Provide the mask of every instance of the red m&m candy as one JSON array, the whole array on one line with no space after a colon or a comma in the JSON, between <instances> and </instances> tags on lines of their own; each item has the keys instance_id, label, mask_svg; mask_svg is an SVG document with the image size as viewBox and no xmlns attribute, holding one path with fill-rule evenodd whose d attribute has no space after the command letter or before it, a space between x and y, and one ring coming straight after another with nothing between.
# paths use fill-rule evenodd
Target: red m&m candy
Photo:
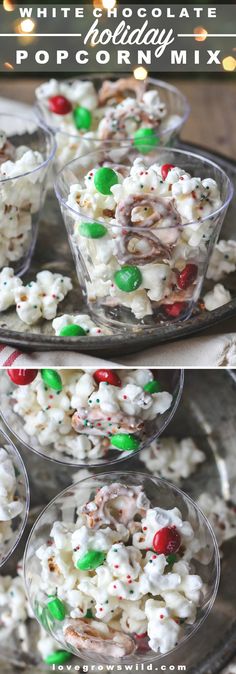
<instances>
[{"instance_id":1,"label":"red m&m candy","mask_svg":"<svg viewBox=\"0 0 236 674\"><path fill-rule=\"evenodd\" d=\"M186 289L195 281L197 277L198 269L197 265L196 265L192 263L188 263L185 267L180 273L178 279L177 284L180 289Z\"/></svg>"},{"instance_id":2,"label":"red m&m candy","mask_svg":"<svg viewBox=\"0 0 236 674\"><path fill-rule=\"evenodd\" d=\"M72 111L72 106L69 100L65 97L61 95L57 95L50 98L48 101L49 110L55 114L62 115L68 114L68 113Z\"/></svg>"},{"instance_id":3,"label":"red m&m candy","mask_svg":"<svg viewBox=\"0 0 236 674\"><path fill-rule=\"evenodd\" d=\"M174 317L178 317L187 307L187 303L186 302L182 302L178 301L180 302L174 302L173 304L169 304L163 305L164 310L167 315L174 318Z\"/></svg>"},{"instance_id":4,"label":"red m&m candy","mask_svg":"<svg viewBox=\"0 0 236 674\"><path fill-rule=\"evenodd\" d=\"M161 171L162 179L165 180L170 170L174 168L174 165L170 164L167 163L161 167Z\"/></svg>"},{"instance_id":5,"label":"red m&m candy","mask_svg":"<svg viewBox=\"0 0 236 674\"><path fill-rule=\"evenodd\" d=\"M168 555L177 552L180 547L181 543L181 538L179 532L174 527L168 526L157 531L153 539L153 550L159 554L163 554Z\"/></svg>"},{"instance_id":6,"label":"red m&m candy","mask_svg":"<svg viewBox=\"0 0 236 674\"><path fill-rule=\"evenodd\" d=\"M14 383L17 385L27 385L33 382L36 377L38 373L38 369L8 369L7 372L9 377L12 381Z\"/></svg>"},{"instance_id":7,"label":"red m&m candy","mask_svg":"<svg viewBox=\"0 0 236 674\"><path fill-rule=\"evenodd\" d=\"M98 369L100 370L96 370L93 374L93 377L96 382L96 383L105 382L111 385L120 387L121 385L121 381L115 371L108 369Z\"/></svg>"}]
</instances>

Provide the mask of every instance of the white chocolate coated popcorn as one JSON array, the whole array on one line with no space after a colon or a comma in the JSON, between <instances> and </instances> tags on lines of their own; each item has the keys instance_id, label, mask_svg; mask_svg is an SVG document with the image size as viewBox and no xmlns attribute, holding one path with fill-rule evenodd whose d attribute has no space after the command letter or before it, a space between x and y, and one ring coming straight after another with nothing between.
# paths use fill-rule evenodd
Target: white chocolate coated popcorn
<instances>
[{"instance_id":1,"label":"white chocolate coated popcorn","mask_svg":"<svg viewBox=\"0 0 236 674\"><path fill-rule=\"evenodd\" d=\"M227 274L234 272L236 269L236 240L220 240L215 246L211 257L207 272L207 278L217 281L221 280Z\"/></svg>"},{"instance_id":2,"label":"white chocolate coated popcorn","mask_svg":"<svg viewBox=\"0 0 236 674\"><path fill-rule=\"evenodd\" d=\"M197 502L199 506L209 520L216 536L218 544L221 547L224 542L236 535L236 512L234 506L230 507L220 496L216 495L212 496L210 493L202 493Z\"/></svg>"},{"instance_id":3,"label":"white chocolate coated popcorn","mask_svg":"<svg viewBox=\"0 0 236 674\"><path fill-rule=\"evenodd\" d=\"M204 304L207 311L212 311L228 303L231 299L231 295L230 291L225 288L221 283L217 283L212 290L206 293L203 297Z\"/></svg>"},{"instance_id":4,"label":"white chocolate coated popcorn","mask_svg":"<svg viewBox=\"0 0 236 674\"><path fill-rule=\"evenodd\" d=\"M76 647L90 648L90 653L97 649L93 641L86 643L83 639L83 629L92 629L100 642L99 652L106 654L106 639L103 647L101 639L109 634L112 642L114 628L132 636L138 649L139 637L146 639L146 645L155 652L166 653L176 645L184 633L184 627L180 622L191 624L195 622L198 607L201 603L203 583L199 575L194 574L191 559L183 559L183 550L169 556L167 550L157 554L152 549L154 535L166 526L176 528L180 537L181 546L187 546L196 535L188 521L183 521L181 513L177 508L170 510L152 508L142 488L115 483L97 490L94 498L78 508L77 521L54 522L48 541L36 550L38 565L35 589L43 606L48 599L48 593L58 597L66 608L66 616L61 628L68 641ZM90 555L102 555L90 569ZM139 535L140 531L145 539L145 546L140 546ZM141 520L136 518L136 514L141 514Z\"/></svg>"},{"instance_id":5,"label":"white chocolate coated popcorn","mask_svg":"<svg viewBox=\"0 0 236 674\"><path fill-rule=\"evenodd\" d=\"M0 545L2 546L10 539L12 534L11 521L21 513L23 509L23 503L17 494L17 481L16 474L13 462L6 449L0 447Z\"/></svg>"},{"instance_id":6,"label":"white chocolate coated popcorn","mask_svg":"<svg viewBox=\"0 0 236 674\"><path fill-rule=\"evenodd\" d=\"M20 146L16 148L8 141L4 133L0 131L1 146L0 149L0 267L3 267L10 262L15 262L25 255L30 244L29 242L32 228L34 224L34 217L38 212L41 204L42 184L45 175L44 171L37 170L42 165L44 160L41 153L26 146Z\"/></svg>"},{"instance_id":7,"label":"white chocolate coated popcorn","mask_svg":"<svg viewBox=\"0 0 236 674\"><path fill-rule=\"evenodd\" d=\"M144 463L148 470L153 474L168 479L177 484L183 479L188 478L206 458L204 453L198 448L195 442L192 438L184 438L178 441L175 437L164 437L152 442L149 447L145 448L142 452L140 458Z\"/></svg>"},{"instance_id":8,"label":"white chocolate coated popcorn","mask_svg":"<svg viewBox=\"0 0 236 674\"><path fill-rule=\"evenodd\" d=\"M21 570L21 563L17 567L19 575L13 577L9 575L5 576L0 576L0 618L1 622L0 635L0 642L3 654L6 644L6 639L8 643L8 649L17 647L19 656L26 654L32 654L32 644L31 629L33 625L35 655L37 659L37 650L43 659L58 649L58 643L41 628L35 620L29 603L27 597Z\"/></svg>"},{"instance_id":9,"label":"white chocolate coated popcorn","mask_svg":"<svg viewBox=\"0 0 236 674\"><path fill-rule=\"evenodd\" d=\"M139 321L160 311L162 320L168 316L178 317L178 312L186 311L189 303L195 298L202 275L209 240L215 224L215 218L211 216L221 205L220 192L215 180L208 178L193 177L178 166L173 167L163 173L164 166L153 163L150 167L144 157L135 158L131 168L113 165L118 182L111 187L110 194L103 194L96 185L95 175L99 167L92 168L85 176L81 183L71 185L67 203L74 212L74 232L71 242L74 248L78 247L88 271L90 280L86 284L89 301L96 304L103 309L105 305L110 308L120 305L130 310L134 317ZM138 280L129 287L120 285L117 274L122 272L122 267L127 265L138 270ZM90 222L86 217L95 221L101 220L105 228L104 235L100 238L93 238L84 233L82 224ZM170 314L170 306L179 302L183 304L176 308L177 313Z\"/></svg>"},{"instance_id":10,"label":"white chocolate coated popcorn","mask_svg":"<svg viewBox=\"0 0 236 674\"><path fill-rule=\"evenodd\" d=\"M0 288L1 292L0 305L0 311L4 311L11 306L16 305L16 311L20 319L28 325L32 325L42 318L48 320L52 320L56 315L58 305L72 288L72 283L70 278L45 270L38 273L35 280L24 286L22 280L15 276L12 268L5 267L0 273Z\"/></svg>"},{"instance_id":11,"label":"white chocolate coated popcorn","mask_svg":"<svg viewBox=\"0 0 236 674\"><path fill-rule=\"evenodd\" d=\"M14 270L8 267L4 267L0 273L0 311L4 311L15 304L15 293L16 289L21 288L22 284L21 279L14 275Z\"/></svg>"},{"instance_id":12,"label":"white chocolate coated popcorn","mask_svg":"<svg viewBox=\"0 0 236 674\"><path fill-rule=\"evenodd\" d=\"M102 381L97 383L93 375L93 370L62 370L60 374L62 381L63 387L61 392L56 392L44 385L40 373L31 384L21 387L15 387L12 396L15 413L23 417L25 433L31 438L37 440L37 444L44 448L51 447L60 455L64 453L69 456L73 456L77 460L96 459L104 456L111 447L111 443L109 433L114 434L116 429L120 428L120 432L138 434L142 439L142 433L145 429L145 421L155 420L157 414L162 414L168 410L172 402L172 395L166 391L150 394L143 390L144 385L153 380L153 373L149 370L142 371L136 370L118 370L117 375L121 383L120 387Z\"/></svg>"},{"instance_id":13,"label":"white chocolate coated popcorn","mask_svg":"<svg viewBox=\"0 0 236 674\"><path fill-rule=\"evenodd\" d=\"M16 310L19 317L22 321L28 325L32 325L42 318L48 320L52 320L56 316L58 304L63 300L72 287L71 279L60 274L55 274L47 270L37 273L36 281L33 281L26 286L22 286L15 291Z\"/></svg>"}]
</instances>

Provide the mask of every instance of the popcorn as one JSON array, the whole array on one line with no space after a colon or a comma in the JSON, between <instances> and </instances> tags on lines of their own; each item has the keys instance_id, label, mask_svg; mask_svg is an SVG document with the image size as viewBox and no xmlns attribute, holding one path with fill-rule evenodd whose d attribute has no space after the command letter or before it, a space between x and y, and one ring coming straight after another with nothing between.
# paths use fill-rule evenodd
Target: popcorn
<instances>
[{"instance_id":1,"label":"popcorn","mask_svg":"<svg viewBox=\"0 0 236 674\"><path fill-rule=\"evenodd\" d=\"M28 325L32 325L42 318L50 320L56 316L58 305L72 288L71 278L56 274L46 270L38 273L36 277L36 281L33 281L24 286L22 282L18 277L14 276L14 269L5 267L0 273L0 287L1 291L0 308L0 312L16 304L16 311L20 319Z\"/></svg>"},{"instance_id":2,"label":"popcorn","mask_svg":"<svg viewBox=\"0 0 236 674\"><path fill-rule=\"evenodd\" d=\"M71 243L77 252L78 247L88 272L89 280L86 284L89 301L101 311L101 306L111 308L121 306L126 307L138 322L148 317L158 314L161 320L171 315L178 318L195 296L198 282L207 252L207 245L215 224L212 213L221 207L220 191L215 181L192 176L176 165L166 171L165 166L154 163L150 167L144 157L135 158L132 166L121 169L120 164L92 168L84 177L83 181L71 185L67 203L74 213L74 232ZM108 195L99 188L98 175L100 170L113 172L116 177ZM103 223L104 233L96 238L90 235L90 221ZM177 306L176 313L170 314L171 308ZM87 229L85 234L84 227L87 223Z\"/></svg>"},{"instance_id":3,"label":"popcorn","mask_svg":"<svg viewBox=\"0 0 236 674\"><path fill-rule=\"evenodd\" d=\"M8 646L12 647L12 651L17 648L19 655L23 657L25 653L32 654L32 635L33 633L34 647L39 653L44 661L51 654L58 650L58 642L45 632L34 619L33 614L26 595L23 578L21 572L21 566L19 563L18 568L18 574L14 577L8 575L4 576L0 576L0 618L1 622L0 637L0 642L3 654L7 639Z\"/></svg>"},{"instance_id":4,"label":"popcorn","mask_svg":"<svg viewBox=\"0 0 236 674\"><path fill-rule=\"evenodd\" d=\"M197 537L189 522L183 520L181 513L176 507L171 510L152 507L141 487L114 483L97 490L95 496L79 507L77 519L54 523L50 533L50 540L35 551L38 562L37 575L32 577L32 587L36 598L40 595L42 607L47 603L49 594L53 594L65 609L65 618L58 627L58 639L71 645L78 651L82 648L95 655L99 644L99 653L105 656L109 637L109 648L116 644L116 634L120 634L120 640L129 634L132 639L134 651L139 649L139 636L146 640L146 645L155 652L163 654L175 647L184 634L184 623L193 624L202 600L203 582L200 576L193 573L191 547L189 560L185 559L182 547L188 546L192 539ZM158 554L153 553L153 540L154 533L166 526L175 527L180 537L181 545L170 560L168 551ZM118 656L129 655L132 641L123 641L123 651ZM139 535L143 536L145 545L140 545ZM136 513L143 514L140 521L135 517Z\"/></svg>"},{"instance_id":5,"label":"popcorn","mask_svg":"<svg viewBox=\"0 0 236 674\"><path fill-rule=\"evenodd\" d=\"M13 462L6 449L0 447L0 543L1 547L8 541L12 534L11 521L21 513L23 509L23 503L17 495L17 480Z\"/></svg>"},{"instance_id":6,"label":"popcorn","mask_svg":"<svg viewBox=\"0 0 236 674\"><path fill-rule=\"evenodd\" d=\"M236 269L236 241L232 240L220 240L215 246L211 257L207 272L207 278L217 281L221 280L225 275L234 272Z\"/></svg>"},{"instance_id":7,"label":"popcorn","mask_svg":"<svg viewBox=\"0 0 236 674\"><path fill-rule=\"evenodd\" d=\"M25 255L28 248L31 235L31 231L34 224L35 216L41 207L42 185L46 172L37 170L42 165L44 161L42 154L25 146L21 146L16 148L8 141L4 132L0 130L0 267L3 267L10 262L16 262Z\"/></svg>"},{"instance_id":8,"label":"popcorn","mask_svg":"<svg viewBox=\"0 0 236 674\"><path fill-rule=\"evenodd\" d=\"M15 304L15 292L17 288L21 288L22 282L20 278L14 276L14 270L8 267L4 267L0 273L0 311L4 311Z\"/></svg>"},{"instance_id":9,"label":"popcorn","mask_svg":"<svg viewBox=\"0 0 236 674\"><path fill-rule=\"evenodd\" d=\"M63 386L62 391L57 393L44 385L40 373L30 385L15 387L12 395L14 410L24 421L24 430L29 437L37 441L37 445L53 451L58 456L65 455L74 457L77 461L91 459L91 460L106 456L112 445L111 441L114 434L123 432L125 437L130 434L141 442L146 426L147 421L156 419L157 415L163 414L170 408L172 401L172 395L166 391L150 394L143 390L144 385L154 379L151 370L140 371L135 369L113 371L122 385L111 385L108 380L96 381L93 370L87 370L64 370L60 371ZM101 370L101 378L105 370ZM105 374L109 377L109 369Z\"/></svg>"},{"instance_id":10,"label":"popcorn","mask_svg":"<svg viewBox=\"0 0 236 674\"><path fill-rule=\"evenodd\" d=\"M48 320L52 320L56 316L58 304L63 300L72 287L71 279L60 274L54 274L49 271L41 271L36 276L36 281L28 284L28 285L16 290L15 295L17 313L22 321L29 325L36 323L41 318Z\"/></svg>"},{"instance_id":11,"label":"popcorn","mask_svg":"<svg viewBox=\"0 0 236 674\"><path fill-rule=\"evenodd\" d=\"M212 496L208 493L203 492L200 496L197 502L199 507L200 507L210 522L216 536L218 544L221 547L223 543L236 535L236 514L234 506L229 506L222 498L217 495Z\"/></svg>"},{"instance_id":12,"label":"popcorn","mask_svg":"<svg viewBox=\"0 0 236 674\"><path fill-rule=\"evenodd\" d=\"M184 438L179 441L173 437L163 438L153 441L149 446L142 451L140 458L143 462L148 470L154 475L160 476L177 484L183 479L187 479L206 458L204 453L196 446L195 441L191 438Z\"/></svg>"},{"instance_id":13,"label":"popcorn","mask_svg":"<svg viewBox=\"0 0 236 674\"><path fill-rule=\"evenodd\" d=\"M180 638L181 628L171 616L169 609L165 607L164 602L157 601L152 599L148 599L145 606L145 611L148 622L148 632L150 648L154 651L164 654L173 649L177 644Z\"/></svg>"},{"instance_id":14,"label":"popcorn","mask_svg":"<svg viewBox=\"0 0 236 674\"><path fill-rule=\"evenodd\" d=\"M209 291L203 296L203 300L205 305L205 307L208 311L212 311L228 303L232 299L230 291L226 289L223 285L218 283L214 286L213 290Z\"/></svg>"}]
</instances>

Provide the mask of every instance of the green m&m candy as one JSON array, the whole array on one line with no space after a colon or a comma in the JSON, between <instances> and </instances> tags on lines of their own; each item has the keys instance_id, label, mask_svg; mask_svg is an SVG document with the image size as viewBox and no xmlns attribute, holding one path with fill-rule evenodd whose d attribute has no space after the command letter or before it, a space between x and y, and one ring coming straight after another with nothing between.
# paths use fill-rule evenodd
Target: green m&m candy
<instances>
[{"instance_id":1,"label":"green m&m candy","mask_svg":"<svg viewBox=\"0 0 236 674\"><path fill-rule=\"evenodd\" d=\"M95 172L94 179L94 183L97 190L101 193L105 195L110 195L112 186L118 183L118 177L115 171L108 167L101 167Z\"/></svg>"},{"instance_id":2,"label":"green m&m candy","mask_svg":"<svg viewBox=\"0 0 236 674\"><path fill-rule=\"evenodd\" d=\"M61 336L67 336L71 337L76 336L84 336L87 334L85 330L79 325L75 324L69 324L71 325L64 326L61 330L59 334Z\"/></svg>"},{"instance_id":3,"label":"green m&m candy","mask_svg":"<svg viewBox=\"0 0 236 674\"><path fill-rule=\"evenodd\" d=\"M173 553L174 554L169 554L166 558L167 562L169 565L173 565L177 560L177 556Z\"/></svg>"},{"instance_id":4,"label":"green m&m candy","mask_svg":"<svg viewBox=\"0 0 236 674\"><path fill-rule=\"evenodd\" d=\"M59 374L56 370L50 369L42 369L41 372L41 376L43 381L45 385L57 391L61 391L62 389L62 382L61 378Z\"/></svg>"},{"instance_id":5,"label":"green m&m candy","mask_svg":"<svg viewBox=\"0 0 236 674\"><path fill-rule=\"evenodd\" d=\"M66 614L66 610L64 604L59 598L55 597L51 599L50 599L47 605L48 610L52 617L57 620L60 621L64 620Z\"/></svg>"},{"instance_id":6,"label":"green m&m candy","mask_svg":"<svg viewBox=\"0 0 236 674\"><path fill-rule=\"evenodd\" d=\"M141 285L142 281L142 274L137 266L126 265L116 272L114 276L114 281L117 287L121 290L125 292L131 292L137 289Z\"/></svg>"},{"instance_id":7,"label":"green m&m candy","mask_svg":"<svg viewBox=\"0 0 236 674\"><path fill-rule=\"evenodd\" d=\"M161 387L159 382L156 380L151 380L146 384L144 385L143 390L148 393L152 394L154 393L158 393L161 391Z\"/></svg>"},{"instance_id":8,"label":"green m&m candy","mask_svg":"<svg viewBox=\"0 0 236 674\"><path fill-rule=\"evenodd\" d=\"M140 444L140 441L133 435L131 434L120 433L113 435L110 439L111 445L116 447L117 449L127 451L134 451L138 449Z\"/></svg>"},{"instance_id":9,"label":"green m&m candy","mask_svg":"<svg viewBox=\"0 0 236 674\"><path fill-rule=\"evenodd\" d=\"M92 115L90 111L86 108L81 106L77 106L73 111L73 117L75 125L78 130L81 130L86 129L86 130L90 129L92 121Z\"/></svg>"},{"instance_id":10,"label":"green m&m candy","mask_svg":"<svg viewBox=\"0 0 236 674\"><path fill-rule=\"evenodd\" d=\"M138 150L144 154L149 152L153 148L159 145L160 140L156 134L155 130L151 128L140 128L135 132L133 141L134 145Z\"/></svg>"},{"instance_id":11,"label":"green m&m candy","mask_svg":"<svg viewBox=\"0 0 236 674\"><path fill-rule=\"evenodd\" d=\"M44 658L44 662L49 665L58 665L63 664L68 661L73 657L73 654L67 651L63 650L60 650L53 652Z\"/></svg>"},{"instance_id":12,"label":"green m&m candy","mask_svg":"<svg viewBox=\"0 0 236 674\"><path fill-rule=\"evenodd\" d=\"M52 618L46 606L42 607L37 603L35 606L35 613L40 623L45 630L50 630L53 624Z\"/></svg>"},{"instance_id":13,"label":"green m&m candy","mask_svg":"<svg viewBox=\"0 0 236 674\"><path fill-rule=\"evenodd\" d=\"M76 562L76 567L81 570L93 570L97 568L98 566L102 565L106 558L106 553L99 551L93 550L89 550L87 553Z\"/></svg>"},{"instance_id":14,"label":"green m&m candy","mask_svg":"<svg viewBox=\"0 0 236 674\"><path fill-rule=\"evenodd\" d=\"M101 238L107 234L107 228L103 225L101 223L93 222L84 222L80 224L79 229L79 234L84 237L89 238L96 239Z\"/></svg>"}]
</instances>

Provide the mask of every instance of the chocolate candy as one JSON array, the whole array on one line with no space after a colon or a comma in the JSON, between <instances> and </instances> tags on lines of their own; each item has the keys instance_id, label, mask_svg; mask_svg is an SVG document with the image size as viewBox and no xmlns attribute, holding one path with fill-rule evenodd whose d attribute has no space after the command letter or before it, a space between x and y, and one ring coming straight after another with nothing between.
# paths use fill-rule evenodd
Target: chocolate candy
<instances>
[{"instance_id":1,"label":"chocolate candy","mask_svg":"<svg viewBox=\"0 0 236 674\"><path fill-rule=\"evenodd\" d=\"M106 558L106 553L99 551L93 550L89 550L85 555L76 562L76 567L81 570L93 570L102 565Z\"/></svg>"},{"instance_id":2,"label":"chocolate candy","mask_svg":"<svg viewBox=\"0 0 236 674\"><path fill-rule=\"evenodd\" d=\"M118 177L115 171L108 167L101 167L95 172L94 179L94 183L97 190L101 193L105 195L110 195L112 186L118 183Z\"/></svg>"},{"instance_id":3,"label":"chocolate candy","mask_svg":"<svg viewBox=\"0 0 236 674\"><path fill-rule=\"evenodd\" d=\"M156 134L155 130L151 128L140 128L135 132L133 142L135 147L144 154L148 153L151 149L159 145L160 141L159 137Z\"/></svg>"},{"instance_id":4,"label":"chocolate candy","mask_svg":"<svg viewBox=\"0 0 236 674\"><path fill-rule=\"evenodd\" d=\"M117 433L110 438L111 445L116 447L118 449L124 451L134 451L138 449L140 445L140 442L134 435L130 434L121 433Z\"/></svg>"},{"instance_id":5,"label":"chocolate candy","mask_svg":"<svg viewBox=\"0 0 236 674\"><path fill-rule=\"evenodd\" d=\"M93 375L94 380L99 384L101 382L106 382L111 385L119 387L121 386L121 381L115 371L108 369L99 369L94 372Z\"/></svg>"},{"instance_id":6,"label":"chocolate candy","mask_svg":"<svg viewBox=\"0 0 236 674\"><path fill-rule=\"evenodd\" d=\"M183 290L187 289L196 280L198 272L198 266L192 263L188 263L185 267L179 274L179 276L177 282L178 287Z\"/></svg>"},{"instance_id":7,"label":"chocolate candy","mask_svg":"<svg viewBox=\"0 0 236 674\"><path fill-rule=\"evenodd\" d=\"M67 336L71 337L78 336L84 336L87 334L85 330L80 325L74 324L69 324L71 325L64 326L60 331L59 335L62 336Z\"/></svg>"},{"instance_id":8,"label":"chocolate candy","mask_svg":"<svg viewBox=\"0 0 236 674\"><path fill-rule=\"evenodd\" d=\"M44 662L49 665L58 665L63 664L68 661L73 657L73 654L67 651L63 650L59 650L51 653L47 656L44 658Z\"/></svg>"},{"instance_id":9,"label":"chocolate candy","mask_svg":"<svg viewBox=\"0 0 236 674\"><path fill-rule=\"evenodd\" d=\"M158 393L161 391L161 387L159 382L156 380L151 380L146 384L144 385L143 390L148 393L152 394L154 393Z\"/></svg>"},{"instance_id":10,"label":"chocolate candy","mask_svg":"<svg viewBox=\"0 0 236 674\"><path fill-rule=\"evenodd\" d=\"M58 95L51 97L48 102L49 110L55 114L62 115L68 114L72 110L72 106L69 100L65 97L61 95Z\"/></svg>"},{"instance_id":11,"label":"chocolate candy","mask_svg":"<svg viewBox=\"0 0 236 674\"><path fill-rule=\"evenodd\" d=\"M117 287L121 290L125 292L132 292L140 286L142 282L142 274L137 266L126 265L116 272L114 276L114 281Z\"/></svg>"},{"instance_id":12,"label":"chocolate candy","mask_svg":"<svg viewBox=\"0 0 236 674\"><path fill-rule=\"evenodd\" d=\"M177 552L181 544L181 538L179 533L175 527L168 526L163 528L156 532L153 539L153 548L156 553L161 554L169 555Z\"/></svg>"},{"instance_id":13,"label":"chocolate candy","mask_svg":"<svg viewBox=\"0 0 236 674\"><path fill-rule=\"evenodd\" d=\"M23 385L27 385L33 382L36 377L38 373L38 369L8 369L7 371L8 375L12 382L16 384L21 386Z\"/></svg>"},{"instance_id":14,"label":"chocolate candy","mask_svg":"<svg viewBox=\"0 0 236 674\"><path fill-rule=\"evenodd\" d=\"M56 370L50 369L42 369L41 372L41 376L43 381L45 385L57 391L61 391L62 389L62 382L61 378L59 374Z\"/></svg>"},{"instance_id":15,"label":"chocolate candy","mask_svg":"<svg viewBox=\"0 0 236 674\"><path fill-rule=\"evenodd\" d=\"M162 305L162 307L167 315L171 317L176 318L185 311L187 307L187 303L185 302L178 301L171 304Z\"/></svg>"},{"instance_id":16,"label":"chocolate candy","mask_svg":"<svg viewBox=\"0 0 236 674\"><path fill-rule=\"evenodd\" d=\"M66 610L65 607L63 603L59 598L56 597L51 599L50 600L47 604L47 607L49 612L53 618L59 621L60 621L64 620L66 614Z\"/></svg>"},{"instance_id":17,"label":"chocolate candy","mask_svg":"<svg viewBox=\"0 0 236 674\"><path fill-rule=\"evenodd\" d=\"M170 164L166 163L168 164L165 164L161 167L161 171L162 179L165 180L170 170L174 168L174 165Z\"/></svg>"},{"instance_id":18,"label":"chocolate candy","mask_svg":"<svg viewBox=\"0 0 236 674\"><path fill-rule=\"evenodd\" d=\"M93 222L84 222L80 224L79 229L79 234L84 237L89 238L96 239L101 238L107 234L107 228L103 225L101 223Z\"/></svg>"},{"instance_id":19,"label":"chocolate candy","mask_svg":"<svg viewBox=\"0 0 236 674\"><path fill-rule=\"evenodd\" d=\"M90 129L92 122L92 115L90 111L86 108L81 106L77 106L73 111L73 117L75 125L78 130L86 130Z\"/></svg>"}]
</instances>

